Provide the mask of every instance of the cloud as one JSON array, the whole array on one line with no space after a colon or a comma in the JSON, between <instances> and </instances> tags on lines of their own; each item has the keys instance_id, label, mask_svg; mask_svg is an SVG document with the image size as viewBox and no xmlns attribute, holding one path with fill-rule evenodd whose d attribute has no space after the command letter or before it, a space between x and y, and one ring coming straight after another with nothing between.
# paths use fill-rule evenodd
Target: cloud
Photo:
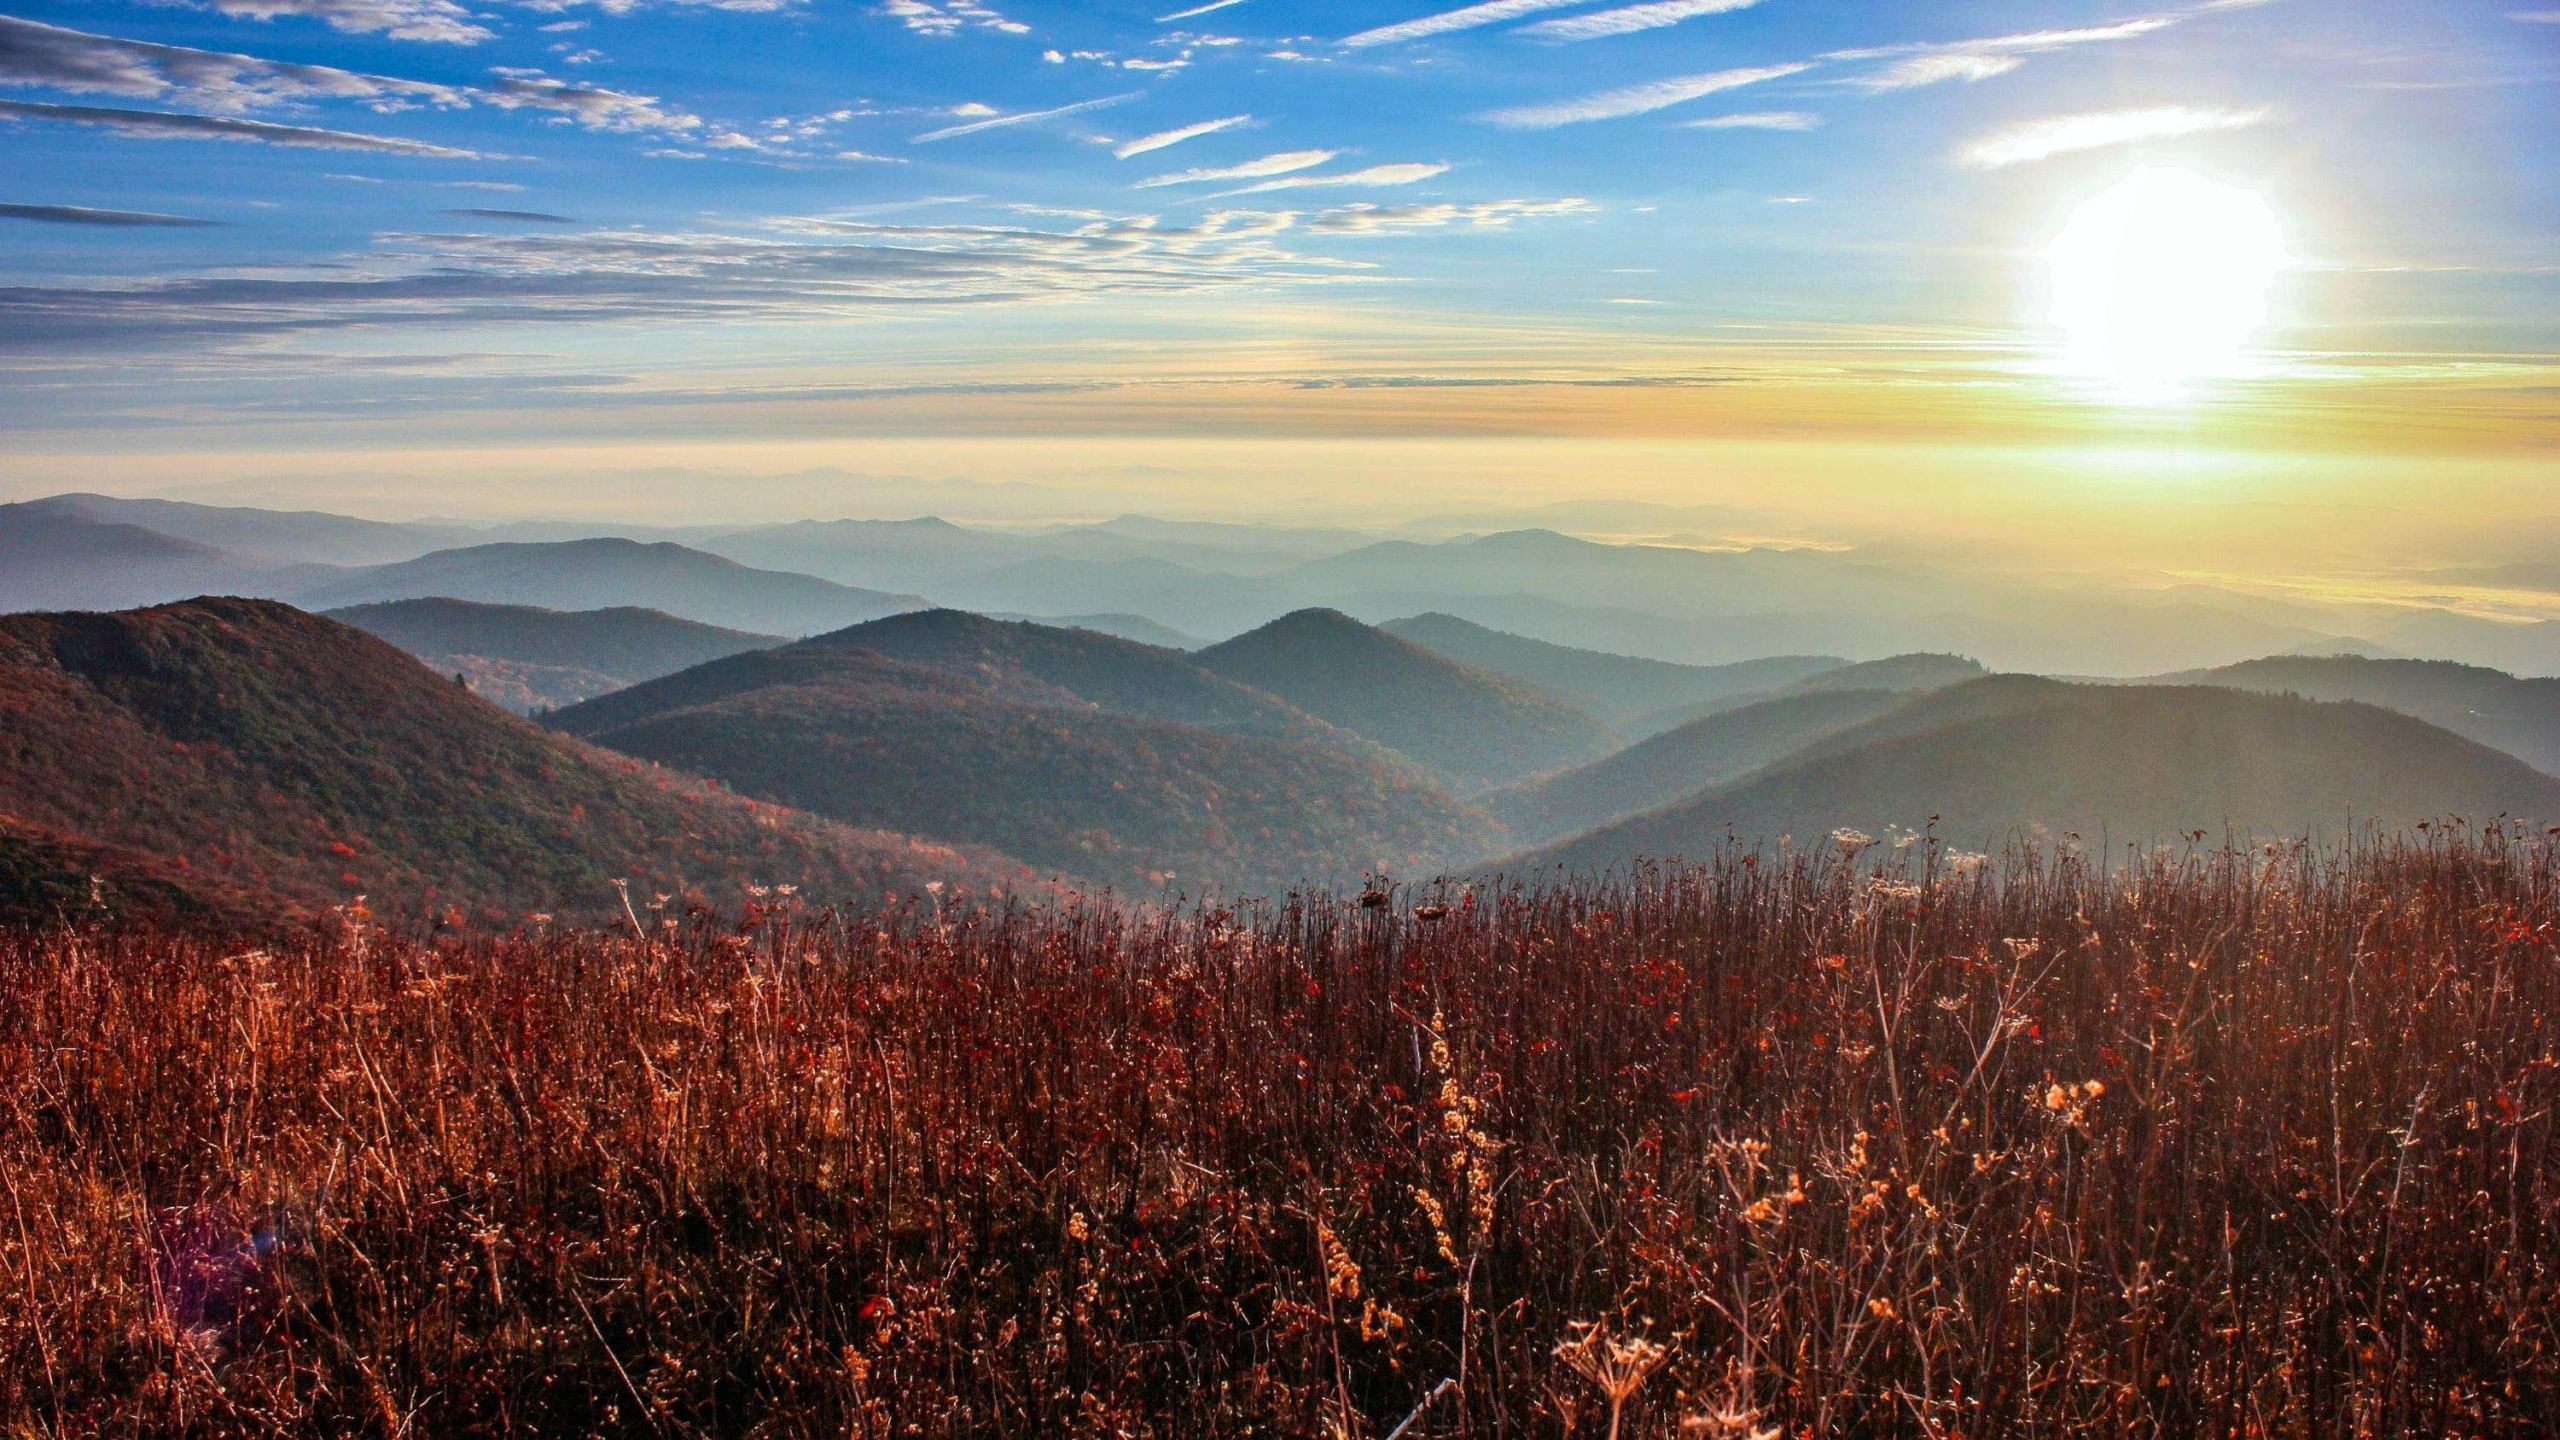
<instances>
[{"instance_id":1,"label":"cloud","mask_svg":"<svg viewBox=\"0 0 2560 1440\"><path fill-rule=\"evenodd\" d=\"M1156 18L1154 23L1165 24L1193 18L1246 3L1246 0L1210 0L1210 2Z\"/></svg>"},{"instance_id":2,"label":"cloud","mask_svg":"<svg viewBox=\"0 0 2560 1440\"><path fill-rule=\"evenodd\" d=\"M1713 129L1758 129L1788 131L1805 131L1820 127L1824 118L1818 113L1802 111L1774 111L1729 114L1684 121L1686 128Z\"/></svg>"},{"instance_id":3,"label":"cloud","mask_svg":"<svg viewBox=\"0 0 2560 1440\"><path fill-rule=\"evenodd\" d=\"M802 323L936 306L971 306L1113 296L1186 295L1248 286L1334 283L1364 276L1365 263L1293 253L1280 244L1294 216L1223 210L1187 227L1164 227L1147 218L1096 222L1061 231L1009 226L897 224L842 217L783 217L766 234L633 232L420 234L382 235L372 249L287 272L189 274L0 287L0 352L168 349L202 361L228 344L255 346L275 337L391 327L436 333L494 325Z\"/></svg>"},{"instance_id":4,"label":"cloud","mask_svg":"<svg viewBox=\"0 0 2560 1440\"><path fill-rule=\"evenodd\" d=\"M570 217L542 212L506 209L469 207L446 210L446 214L461 217L528 223L563 225L573 225L579 222Z\"/></svg>"},{"instance_id":5,"label":"cloud","mask_svg":"<svg viewBox=\"0 0 2560 1440\"><path fill-rule=\"evenodd\" d=\"M1113 152L1116 158L1125 160L1137 155L1162 150L1189 140L1251 123L1251 115L1237 115L1158 132L1118 145Z\"/></svg>"},{"instance_id":6,"label":"cloud","mask_svg":"<svg viewBox=\"0 0 2560 1440\"><path fill-rule=\"evenodd\" d=\"M1030 33L1031 28L973 0L884 0L879 13L900 20L910 31L935 36L947 36L966 28L976 28L1017 35Z\"/></svg>"},{"instance_id":7,"label":"cloud","mask_svg":"<svg viewBox=\"0 0 2560 1440\"><path fill-rule=\"evenodd\" d=\"M1313 168L1335 159L1340 152L1332 150L1304 150L1274 154L1233 166L1192 170L1155 176L1138 182L1136 188L1157 188L1174 185L1269 177Z\"/></svg>"},{"instance_id":8,"label":"cloud","mask_svg":"<svg viewBox=\"0 0 2560 1440\"><path fill-rule=\"evenodd\" d=\"M656 97L585 86L532 74L515 74L472 92L477 98L502 109L533 108L562 113L586 128L630 132L685 133L702 128L700 116L662 108Z\"/></svg>"},{"instance_id":9,"label":"cloud","mask_svg":"<svg viewBox=\"0 0 2560 1440\"><path fill-rule=\"evenodd\" d=\"M2012 54L1950 52L1912 57L1851 82L1871 91L1884 92L1921 87L1955 80L1978 82L2004 74L2023 66L2024 57Z\"/></svg>"},{"instance_id":10,"label":"cloud","mask_svg":"<svg viewBox=\"0 0 2560 1440\"><path fill-rule=\"evenodd\" d=\"M1295 175L1223 192L1221 197L1264 193L1303 188L1346 187L1392 187L1418 183L1445 173L1454 167L1446 163L1404 163L1378 166L1357 171L1325 176Z\"/></svg>"},{"instance_id":11,"label":"cloud","mask_svg":"<svg viewBox=\"0 0 2560 1440\"><path fill-rule=\"evenodd\" d=\"M101 126L142 138L187 138L250 141L289 147L346 150L441 159L491 159L474 151L402 139L326 129L283 125L245 119L180 113L0 100L0 119L44 120Z\"/></svg>"},{"instance_id":12,"label":"cloud","mask_svg":"<svg viewBox=\"0 0 2560 1440\"><path fill-rule=\"evenodd\" d=\"M77 206L0 203L0 217L49 223L111 228L198 228L218 226L221 222L198 218L155 213L100 209Z\"/></svg>"},{"instance_id":13,"label":"cloud","mask_svg":"<svg viewBox=\"0 0 2560 1440\"><path fill-rule=\"evenodd\" d=\"M592 129L682 131L701 127L700 117L661 108L655 98L570 84L527 71L504 71L493 84L477 87L440 84L104 36L0 16L0 83L151 98L177 96L218 111L232 112L304 101L339 99L362 102L381 112L427 105L455 110L482 103L506 109L535 108L559 112Z\"/></svg>"},{"instance_id":14,"label":"cloud","mask_svg":"<svg viewBox=\"0 0 2560 1440\"><path fill-rule=\"evenodd\" d=\"M1822 58L1834 61L1897 59L1895 63L1848 82L1877 94L1953 81L1979 81L2010 72L2024 63L2023 57L2090 44L2110 43L2157 33L2207 11L2255 6L2266 0L2218 0L2194 10L2141 16L2107 25L2022 32L1941 44L1912 44L1835 52Z\"/></svg>"},{"instance_id":15,"label":"cloud","mask_svg":"<svg viewBox=\"0 0 2560 1440\"><path fill-rule=\"evenodd\" d=\"M468 11L452 0L210 0L211 8L227 16L265 20L286 16L316 19L346 33L380 33L396 39L471 45L494 38L497 33L475 22Z\"/></svg>"},{"instance_id":16,"label":"cloud","mask_svg":"<svg viewBox=\"0 0 2560 1440\"><path fill-rule=\"evenodd\" d=\"M1755 6L1762 0L1654 0L1644 3L1544 21L1520 28L1520 33L1554 41L1575 42L1616 36L1677 24L1690 18L1730 12Z\"/></svg>"},{"instance_id":17,"label":"cloud","mask_svg":"<svg viewBox=\"0 0 2560 1440\"><path fill-rule=\"evenodd\" d=\"M2550 10L2524 11L2507 12L2506 18L2517 23L2560 25L2560 9Z\"/></svg>"},{"instance_id":18,"label":"cloud","mask_svg":"<svg viewBox=\"0 0 2560 1440\"><path fill-rule=\"evenodd\" d=\"M1361 202L1329 210L1312 217L1305 226L1310 232L1331 235L1374 235L1453 228L1500 229L1518 220L1596 213L1600 206L1577 197L1550 201L1505 200L1464 205L1452 203L1387 207Z\"/></svg>"},{"instance_id":19,"label":"cloud","mask_svg":"<svg viewBox=\"0 0 2560 1440\"><path fill-rule=\"evenodd\" d=\"M276 62L245 55L126 40L0 15L0 83L144 98L179 95L213 110L234 111L301 100L344 99L363 101L385 109L420 104L456 107L469 103L466 93L458 87L362 74L326 66Z\"/></svg>"},{"instance_id":20,"label":"cloud","mask_svg":"<svg viewBox=\"0 0 2560 1440\"><path fill-rule=\"evenodd\" d=\"M912 143L930 143L998 129L1044 121L1105 108L1137 98L1137 91L1081 102L1046 110L995 116L912 136Z\"/></svg>"},{"instance_id":21,"label":"cloud","mask_svg":"<svg viewBox=\"0 0 2560 1440\"><path fill-rule=\"evenodd\" d=\"M1356 49L1399 43L1501 23L1546 10L1566 8L1582 0L1489 0L1483 3L1355 33L1339 42L1343 47Z\"/></svg>"},{"instance_id":22,"label":"cloud","mask_svg":"<svg viewBox=\"0 0 2560 1440\"><path fill-rule=\"evenodd\" d=\"M2017 124L1967 144L1958 154L1959 163L1975 169L1998 169L2078 151L2248 127L2264 122L2271 113L2267 108L2245 110L2190 106L2157 106L2065 115Z\"/></svg>"},{"instance_id":23,"label":"cloud","mask_svg":"<svg viewBox=\"0 0 2560 1440\"><path fill-rule=\"evenodd\" d=\"M1540 129L1648 113L1715 93L1789 76L1812 68L1808 62L1739 68L1643 83L1561 102L1513 107L1487 113L1480 118L1508 127Z\"/></svg>"}]
</instances>

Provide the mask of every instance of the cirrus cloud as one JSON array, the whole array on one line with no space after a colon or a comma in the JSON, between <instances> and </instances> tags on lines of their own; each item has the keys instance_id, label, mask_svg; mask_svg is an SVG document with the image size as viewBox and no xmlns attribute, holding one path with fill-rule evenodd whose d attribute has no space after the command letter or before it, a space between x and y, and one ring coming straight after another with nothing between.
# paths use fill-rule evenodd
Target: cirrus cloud
<instances>
[{"instance_id":1,"label":"cirrus cloud","mask_svg":"<svg viewBox=\"0 0 2560 1440\"><path fill-rule=\"evenodd\" d=\"M1999 169L2079 151L2251 127L2266 121L2273 112L2264 107L2244 110L2215 107L2172 105L2069 114L2021 123L1980 138L1958 151L1959 163L1974 169Z\"/></svg>"}]
</instances>

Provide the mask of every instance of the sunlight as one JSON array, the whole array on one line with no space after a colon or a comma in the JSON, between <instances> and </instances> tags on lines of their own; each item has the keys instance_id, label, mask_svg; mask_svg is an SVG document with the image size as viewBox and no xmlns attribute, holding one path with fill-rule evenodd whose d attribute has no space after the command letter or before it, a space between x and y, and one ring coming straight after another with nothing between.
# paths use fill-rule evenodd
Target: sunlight
<instances>
[{"instance_id":1,"label":"sunlight","mask_svg":"<svg viewBox=\"0 0 2560 1440\"><path fill-rule=\"evenodd\" d=\"M2097 382L2113 397L2129 403L2169 403L2185 398L2192 381L2249 374L2249 344L2269 320L2270 290L2286 259L2275 215L2261 195L2179 170L2145 167L2076 208L2047 251L2051 288L2050 321L2064 333L2064 369Z\"/></svg>"}]
</instances>

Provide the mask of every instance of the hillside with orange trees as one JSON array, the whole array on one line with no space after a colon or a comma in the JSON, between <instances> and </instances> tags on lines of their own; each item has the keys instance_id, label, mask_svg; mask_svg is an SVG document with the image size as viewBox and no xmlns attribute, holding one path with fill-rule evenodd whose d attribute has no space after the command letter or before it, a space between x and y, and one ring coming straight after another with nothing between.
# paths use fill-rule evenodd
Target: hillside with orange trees
<instances>
[{"instance_id":1,"label":"hillside with orange trees","mask_svg":"<svg viewBox=\"0 0 2560 1440\"><path fill-rule=\"evenodd\" d=\"M307 914L363 896L392 913L464 912L519 919L528 912L618 913L617 878L642 894L733 900L743 884L791 883L828 897L869 899L934 878L982 888L1029 883L1023 868L996 855L858 831L739 800L688 779L554 735L479 700L384 642L344 625L261 600L200 600L143 611L0 616L0 704L12 721L0 749L0 818L33 849L24 908L51 914L79 862L60 845L90 846L112 881L179 887L207 906L263 908L280 918ZM150 858L140 867L113 864L117 853Z\"/></svg>"}]
</instances>

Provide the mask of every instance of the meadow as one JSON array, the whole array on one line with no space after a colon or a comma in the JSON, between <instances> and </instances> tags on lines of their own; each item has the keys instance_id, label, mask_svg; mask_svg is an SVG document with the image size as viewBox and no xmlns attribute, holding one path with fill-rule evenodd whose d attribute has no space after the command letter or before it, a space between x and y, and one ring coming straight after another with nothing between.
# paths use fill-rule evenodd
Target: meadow
<instances>
[{"instance_id":1,"label":"meadow","mask_svg":"<svg viewBox=\"0 0 2560 1440\"><path fill-rule=\"evenodd\" d=\"M2560 851L2550 835L2491 824L2318 848L2197 846L2097 862L2064 848L1985 857L1843 837L1581 882L1401 887L1173 912L1079 902L976 908L937 892L857 915L768 891L725 913L638 910L621 930L402 931L351 909L321 931L253 946L213 935L72 927L0 940L0 1431L20 1435L1450 1436L2515 1436L2560 1430Z\"/></svg>"}]
</instances>

